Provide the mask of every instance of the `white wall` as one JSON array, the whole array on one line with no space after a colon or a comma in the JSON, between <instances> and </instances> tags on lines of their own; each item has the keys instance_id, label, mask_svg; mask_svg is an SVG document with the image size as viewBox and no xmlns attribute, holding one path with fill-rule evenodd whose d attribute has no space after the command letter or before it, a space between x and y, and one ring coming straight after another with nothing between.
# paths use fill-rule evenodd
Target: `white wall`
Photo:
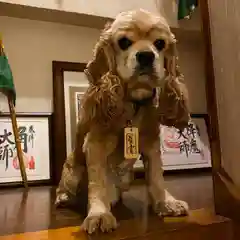
<instances>
[{"instance_id":1,"label":"white wall","mask_svg":"<svg viewBox=\"0 0 240 240\"><path fill-rule=\"evenodd\" d=\"M58 24L5 17L0 17L0 30L4 38L4 43L6 51L8 55L14 76L17 94L17 105L16 110L19 112L52 112L52 61L54 60L76 62L86 62L92 57L92 49L99 36L99 30L87 28L70 26ZM0 99L0 110L5 111L8 109L6 102Z\"/></svg>"},{"instance_id":2,"label":"white wall","mask_svg":"<svg viewBox=\"0 0 240 240\"><path fill-rule=\"evenodd\" d=\"M190 102L190 108L191 112L196 113L207 113L206 95L205 86L205 69L204 46L204 42L201 33L198 33L190 31L183 31L180 30L176 33L176 37L178 41L177 45L179 54L179 62L180 68L183 73L185 77L185 81L187 85L189 94Z\"/></svg>"}]
</instances>

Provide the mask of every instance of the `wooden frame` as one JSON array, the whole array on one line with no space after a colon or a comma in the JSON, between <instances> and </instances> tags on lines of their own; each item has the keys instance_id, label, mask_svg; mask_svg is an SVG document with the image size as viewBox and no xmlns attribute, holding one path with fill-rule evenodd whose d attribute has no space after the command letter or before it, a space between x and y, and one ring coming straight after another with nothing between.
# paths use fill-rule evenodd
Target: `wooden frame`
<instances>
[{"instance_id":1,"label":"wooden frame","mask_svg":"<svg viewBox=\"0 0 240 240\"><path fill-rule=\"evenodd\" d=\"M42 180L38 180L28 181L29 186L35 186L46 185L50 185L52 182L52 159L52 150L51 152L52 146L52 128L51 130L52 124L52 115L42 114L16 114L17 119L20 118L44 118L48 120L49 130L48 128L49 142L49 163L50 179ZM20 181L16 181L18 182L4 183L0 183L0 188L15 187L20 187L22 186L22 182ZM5 113L1 113L0 115L0 119L4 117L9 117L10 120L10 115Z\"/></svg>"},{"instance_id":2,"label":"wooden frame","mask_svg":"<svg viewBox=\"0 0 240 240\"><path fill-rule=\"evenodd\" d=\"M217 98L216 93L213 60L211 40L210 17L208 1L206 0L200 0L200 6L202 22L203 33L205 45L205 58L206 80L206 86L207 108L208 110L210 131L209 134L211 151L212 165L213 182L214 196L215 209L216 213L228 217L240 220L240 196L235 196L231 192L235 192L235 186L231 178L221 166L221 149L220 140L218 119L217 106Z\"/></svg>"},{"instance_id":3,"label":"wooden frame","mask_svg":"<svg viewBox=\"0 0 240 240\"><path fill-rule=\"evenodd\" d=\"M53 128L52 126L53 134L53 170L54 168L53 175L53 183L57 185L61 178L61 174L63 165L67 156L66 151L66 133L65 112L64 89L64 71L83 72L85 68L86 64L84 63L77 63L65 62L53 61L52 65L53 71L53 110L54 108L53 117Z\"/></svg>"},{"instance_id":4,"label":"wooden frame","mask_svg":"<svg viewBox=\"0 0 240 240\"><path fill-rule=\"evenodd\" d=\"M212 164L214 171L218 171L221 164L221 156L220 141L217 109L216 92L214 71L212 51L211 43L211 39L210 22L208 4L207 0L201 0L200 3L203 33L205 45L205 60L206 82L205 87L206 89L207 107L209 118L209 134L212 156Z\"/></svg>"}]
</instances>

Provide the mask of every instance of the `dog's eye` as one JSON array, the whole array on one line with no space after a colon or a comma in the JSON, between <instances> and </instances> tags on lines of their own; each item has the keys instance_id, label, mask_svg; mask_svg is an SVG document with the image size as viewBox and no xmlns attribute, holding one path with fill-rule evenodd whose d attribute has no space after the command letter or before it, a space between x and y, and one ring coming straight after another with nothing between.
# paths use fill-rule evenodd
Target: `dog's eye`
<instances>
[{"instance_id":1,"label":"dog's eye","mask_svg":"<svg viewBox=\"0 0 240 240\"><path fill-rule=\"evenodd\" d=\"M154 44L158 51L160 51L164 49L165 45L165 41L162 39L157 39L154 43Z\"/></svg>"},{"instance_id":2,"label":"dog's eye","mask_svg":"<svg viewBox=\"0 0 240 240\"><path fill-rule=\"evenodd\" d=\"M127 50L132 44L133 42L129 39L125 37L123 37L119 39L118 42L119 47L123 50Z\"/></svg>"}]
</instances>

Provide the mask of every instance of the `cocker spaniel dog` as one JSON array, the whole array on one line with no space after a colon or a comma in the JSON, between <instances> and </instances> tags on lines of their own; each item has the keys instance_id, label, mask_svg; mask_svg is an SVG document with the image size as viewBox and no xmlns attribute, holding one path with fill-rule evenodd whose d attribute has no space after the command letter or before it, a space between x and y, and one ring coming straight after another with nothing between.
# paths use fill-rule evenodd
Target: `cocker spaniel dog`
<instances>
[{"instance_id":1,"label":"cocker spaniel dog","mask_svg":"<svg viewBox=\"0 0 240 240\"><path fill-rule=\"evenodd\" d=\"M111 206L117 199L122 191L128 190L131 179L131 173L136 157L132 159L126 159L126 128L138 130L136 143L143 160L145 169L147 174L149 194L153 208L158 215L184 215L188 213L188 204L176 199L165 189L160 149L159 126L161 124L182 129L188 124L189 116L187 91L181 74L177 65L176 40L163 16L156 16L144 10L137 10L120 13L112 23L107 25L102 33L94 51L93 60L88 63L85 73L89 81L89 87L83 97L80 117L77 128L75 149L67 159L63 167L62 177L57 190L56 205L64 204L79 193L86 187L88 191L88 214L83 223L83 228L89 233L94 233L99 227L104 233L116 228L117 222L111 211Z\"/></svg>"}]
</instances>

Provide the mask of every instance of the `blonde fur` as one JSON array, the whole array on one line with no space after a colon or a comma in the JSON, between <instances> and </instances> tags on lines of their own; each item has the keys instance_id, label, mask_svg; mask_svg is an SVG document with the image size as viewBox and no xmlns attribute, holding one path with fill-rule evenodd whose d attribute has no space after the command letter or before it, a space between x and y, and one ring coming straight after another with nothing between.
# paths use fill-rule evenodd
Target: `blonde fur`
<instances>
[{"instance_id":1,"label":"blonde fur","mask_svg":"<svg viewBox=\"0 0 240 240\"><path fill-rule=\"evenodd\" d=\"M93 58L87 66L85 72L89 82L89 87L83 97L81 111L76 138L76 143L74 151L67 159L63 169L62 178L57 191L56 203L60 204L69 200L69 196L81 191L80 186L88 186L88 201L89 205L88 215L83 224L84 229L90 233L94 233L99 226L103 232L116 228L116 220L111 211L111 204L117 200L119 192L128 190L131 180L132 163L124 175L119 168L124 161L123 150L123 130L129 120L133 126L138 127L140 134L140 150L146 164L145 170L149 178L149 193L152 200L152 204L157 214L172 215L187 214L188 208L186 203L175 199L165 188L162 172L159 132L159 123L180 128L187 126L189 120L188 97L184 79L177 64L176 40L165 20L160 16L156 16L144 10L137 10L119 14L114 22L106 26L102 33L94 51ZM163 55L166 63L154 68L156 73L151 73L143 78L136 75L133 68L136 64L135 53L146 49L154 52L155 59L154 66L162 63L160 59ZM150 99L136 111L135 104L132 93L142 84L150 94L150 89L159 88L157 99L157 105ZM135 39L136 43L124 52L118 48L117 41L120 35L128 35L131 27L131 37ZM159 53L151 42L157 37L162 37L165 42L165 48ZM146 39L142 40L146 33L150 33ZM85 172L89 178L83 178ZM127 60L124 65L123 57ZM131 77L125 77L132 73Z\"/></svg>"}]
</instances>

